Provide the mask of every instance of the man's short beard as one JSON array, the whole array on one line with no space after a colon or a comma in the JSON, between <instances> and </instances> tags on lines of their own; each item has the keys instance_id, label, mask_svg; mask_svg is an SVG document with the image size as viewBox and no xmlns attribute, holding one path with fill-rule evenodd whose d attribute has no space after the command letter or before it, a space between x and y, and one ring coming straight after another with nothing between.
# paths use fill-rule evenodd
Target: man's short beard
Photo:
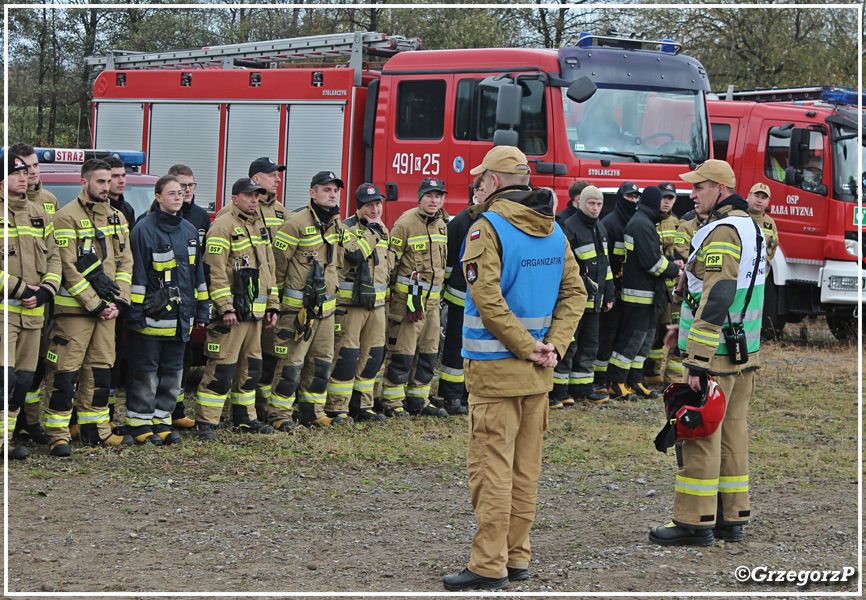
<instances>
[{"instance_id":1,"label":"man's short beard","mask_svg":"<svg viewBox=\"0 0 866 600\"><path fill-rule=\"evenodd\" d=\"M90 190L88 190L87 192L88 198L89 196L90 201L97 203L104 202L108 200L94 196Z\"/></svg>"}]
</instances>

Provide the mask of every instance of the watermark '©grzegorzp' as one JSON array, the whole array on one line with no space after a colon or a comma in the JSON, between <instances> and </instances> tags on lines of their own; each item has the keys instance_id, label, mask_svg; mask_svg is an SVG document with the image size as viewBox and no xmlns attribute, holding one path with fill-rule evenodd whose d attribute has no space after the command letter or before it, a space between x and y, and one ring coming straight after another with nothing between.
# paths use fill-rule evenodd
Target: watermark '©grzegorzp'
<instances>
[{"instance_id":1,"label":"watermark '\u00a9grzegorzp'","mask_svg":"<svg viewBox=\"0 0 866 600\"><path fill-rule=\"evenodd\" d=\"M752 567L740 566L735 569L734 574L738 582L744 583L748 582L757 583L794 583L798 586L804 586L810 583L847 583L857 572L854 567L844 567L839 570L773 570L765 566Z\"/></svg>"}]
</instances>

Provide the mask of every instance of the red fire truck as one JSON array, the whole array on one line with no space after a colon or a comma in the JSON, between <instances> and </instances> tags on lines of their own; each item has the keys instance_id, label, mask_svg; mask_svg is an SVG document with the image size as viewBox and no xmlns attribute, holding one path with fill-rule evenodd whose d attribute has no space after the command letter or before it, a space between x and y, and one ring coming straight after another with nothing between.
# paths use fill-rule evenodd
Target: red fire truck
<instances>
[{"instance_id":1,"label":"red fire truck","mask_svg":"<svg viewBox=\"0 0 866 600\"><path fill-rule=\"evenodd\" d=\"M841 339L857 336L858 292L866 280L858 236L864 222L858 191L866 168L858 156L858 92L854 88L827 87L783 89L726 93L727 100L712 100L708 103L712 133L713 156L730 162L737 176L738 189L744 194L758 181L767 184L771 191L770 214L777 224L780 244L767 279L765 306L765 327L780 331L787 322L799 322L808 316L824 314L833 333Z\"/></svg>"},{"instance_id":2,"label":"red fire truck","mask_svg":"<svg viewBox=\"0 0 866 600\"><path fill-rule=\"evenodd\" d=\"M607 193L609 202L622 181L631 180L641 187L672 179L709 157L709 127L705 98L710 86L704 68L693 58L679 54L680 45L669 40L651 41L610 32L604 35L583 34L577 46L558 49L477 49L422 51L418 40L375 33L318 36L153 54L120 52L88 62L104 68L94 84L93 147L124 147L146 151L145 173L161 174L177 161L191 165L199 185L195 199L214 212L228 200L230 187L256 157L267 156L288 166L279 196L290 209L306 204L311 174L324 169L337 171L348 185L342 215L352 214L351 197L355 186L371 180L387 192L386 221L392 224L404 210L417 206L417 185L423 177L441 177L449 191L445 209L454 214L466 204L472 179L469 172L492 146L497 129L512 137L533 163L532 183L555 188L563 205L570 182L585 177ZM293 60L312 60L349 55L349 63L278 69ZM388 57L379 71L362 62L364 57Z\"/></svg>"}]
</instances>

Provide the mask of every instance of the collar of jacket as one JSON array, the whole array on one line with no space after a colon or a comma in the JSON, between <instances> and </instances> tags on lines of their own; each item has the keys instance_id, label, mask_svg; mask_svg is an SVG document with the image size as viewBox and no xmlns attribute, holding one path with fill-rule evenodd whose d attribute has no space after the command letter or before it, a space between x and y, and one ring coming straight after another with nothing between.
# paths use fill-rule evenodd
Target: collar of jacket
<instances>
[{"instance_id":1,"label":"collar of jacket","mask_svg":"<svg viewBox=\"0 0 866 600\"><path fill-rule=\"evenodd\" d=\"M90 199L86 190L82 189L77 198L76 199L83 208L96 214L101 214L106 215L110 212L112 207L108 201L94 201Z\"/></svg>"},{"instance_id":2,"label":"collar of jacket","mask_svg":"<svg viewBox=\"0 0 866 600\"><path fill-rule=\"evenodd\" d=\"M700 225L704 225L721 219L727 216L748 216L748 211L734 204L724 202L706 219Z\"/></svg>"},{"instance_id":3,"label":"collar of jacket","mask_svg":"<svg viewBox=\"0 0 866 600\"><path fill-rule=\"evenodd\" d=\"M178 229L183 219L180 214L173 214L163 211L158 204L155 207L153 212L156 213L156 218L160 228L167 232L172 233Z\"/></svg>"},{"instance_id":4,"label":"collar of jacket","mask_svg":"<svg viewBox=\"0 0 866 600\"><path fill-rule=\"evenodd\" d=\"M311 199L308 205L308 210L312 213L314 220L317 224L322 224L326 230L334 219L339 217L339 204L330 209L326 209L318 205Z\"/></svg>"},{"instance_id":5,"label":"collar of jacket","mask_svg":"<svg viewBox=\"0 0 866 600\"><path fill-rule=\"evenodd\" d=\"M236 218L246 223L247 222L254 225L259 218L259 214L257 210L254 214L247 214L242 211L233 203L231 205L231 214Z\"/></svg>"},{"instance_id":6,"label":"collar of jacket","mask_svg":"<svg viewBox=\"0 0 866 600\"><path fill-rule=\"evenodd\" d=\"M646 206L647 205L638 204L635 212L641 212L647 215L652 222L658 224L661 220L661 213L658 211Z\"/></svg>"},{"instance_id":7,"label":"collar of jacket","mask_svg":"<svg viewBox=\"0 0 866 600\"><path fill-rule=\"evenodd\" d=\"M496 192L490 210L499 214L523 232L534 237L545 237L553 234L555 222L552 212L552 204L553 200L551 192L546 187L533 190L511 190L503 194Z\"/></svg>"},{"instance_id":8,"label":"collar of jacket","mask_svg":"<svg viewBox=\"0 0 866 600\"><path fill-rule=\"evenodd\" d=\"M183 215L189 215L195 202L195 196L193 195L192 199L188 202L184 202L181 207L180 214Z\"/></svg>"},{"instance_id":9,"label":"collar of jacket","mask_svg":"<svg viewBox=\"0 0 866 600\"><path fill-rule=\"evenodd\" d=\"M26 207L28 202L26 193L23 197L15 197L11 195L8 196L10 210L20 210Z\"/></svg>"},{"instance_id":10,"label":"collar of jacket","mask_svg":"<svg viewBox=\"0 0 866 600\"><path fill-rule=\"evenodd\" d=\"M631 202L619 193L617 195L617 202L614 210L619 213L627 222L635 212L638 204Z\"/></svg>"},{"instance_id":11,"label":"collar of jacket","mask_svg":"<svg viewBox=\"0 0 866 600\"><path fill-rule=\"evenodd\" d=\"M739 210L748 214L748 203L743 197L738 194L731 194L731 195L722 200L720 200L705 222L710 222L721 218L729 214L735 210Z\"/></svg>"},{"instance_id":12,"label":"collar of jacket","mask_svg":"<svg viewBox=\"0 0 866 600\"><path fill-rule=\"evenodd\" d=\"M433 215L429 215L422 210L419 205L419 207L415 209L417 217L421 220L428 226L434 223L441 218L444 222L447 217L448 217L448 213L443 209L445 208L441 208Z\"/></svg>"},{"instance_id":13,"label":"collar of jacket","mask_svg":"<svg viewBox=\"0 0 866 600\"><path fill-rule=\"evenodd\" d=\"M260 194L258 203L262 205L269 206L273 205L276 200L276 193L266 192L264 195Z\"/></svg>"},{"instance_id":14,"label":"collar of jacket","mask_svg":"<svg viewBox=\"0 0 866 600\"><path fill-rule=\"evenodd\" d=\"M578 216L580 221L590 228L596 227L598 221L598 217L592 217L581 210L575 211Z\"/></svg>"},{"instance_id":15,"label":"collar of jacket","mask_svg":"<svg viewBox=\"0 0 866 600\"><path fill-rule=\"evenodd\" d=\"M115 200L109 196L109 201L111 206L117 210L121 210L121 208L125 202L123 194L120 194Z\"/></svg>"}]
</instances>

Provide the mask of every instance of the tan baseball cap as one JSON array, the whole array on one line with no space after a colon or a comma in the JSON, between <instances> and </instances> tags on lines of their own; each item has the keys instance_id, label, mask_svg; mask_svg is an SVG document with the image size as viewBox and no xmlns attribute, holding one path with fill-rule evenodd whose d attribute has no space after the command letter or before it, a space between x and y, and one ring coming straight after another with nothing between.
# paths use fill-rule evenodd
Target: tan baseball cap
<instances>
[{"instance_id":1,"label":"tan baseball cap","mask_svg":"<svg viewBox=\"0 0 866 600\"><path fill-rule=\"evenodd\" d=\"M768 199L771 195L770 188L766 184L758 182L750 190L749 195L758 192L762 192L767 195Z\"/></svg>"},{"instance_id":2,"label":"tan baseball cap","mask_svg":"<svg viewBox=\"0 0 866 600\"><path fill-rule=\"evenodd\" d=\"M470 171L470 175L478 175L488 170L502 173L525 174L530 174L531 171L526 156L519 149L513 146L496 146L486 154L481 164Z\"/></svg>"},{"instance_id":3,"label":"tan baseball cap","mask_svg":"<svg viewBox=\"0 0 866 600\"><path fill-rule=\"evenodd\" d=\"M721 160L711 159L701 164L693 171L678 175L682 180L694 184L709 180L726 185L729 188L734 188L736 184L736 179L733 171L731 167L727 162Z\"/></svg>"}]
</instances>

